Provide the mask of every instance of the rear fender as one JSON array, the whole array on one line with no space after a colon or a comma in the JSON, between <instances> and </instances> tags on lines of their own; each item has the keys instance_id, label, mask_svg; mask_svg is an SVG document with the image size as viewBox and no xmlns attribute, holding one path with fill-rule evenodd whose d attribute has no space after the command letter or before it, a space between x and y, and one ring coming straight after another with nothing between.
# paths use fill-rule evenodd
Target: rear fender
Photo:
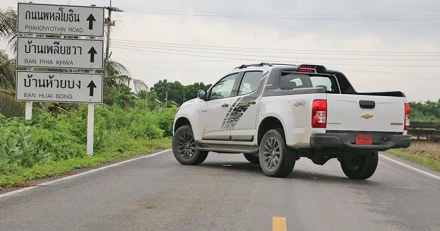
<instances>
[{"instance_id":1,"label":"rear fender","mask_svg":"<svg viewBox=\"0 0 440 231\"><path fill-rule=\"evenodd\" d=\"M287 145L288 145L293 142L293 137L288 130L285 130L289 127L288 126L282 118L283 117L279 114L275 112L269 112L271 109L271 107L267 108L262 109L265 111L260 111L260 117L259 115L258 125L256 130L254 134L254 137L258 137L258 130L263 120L269 117L273 117L277 119L281 122L285 136L286 141ZM254 144L257 145L258 140L256 139L255 138Z\"/></svg>"}]
</instances>

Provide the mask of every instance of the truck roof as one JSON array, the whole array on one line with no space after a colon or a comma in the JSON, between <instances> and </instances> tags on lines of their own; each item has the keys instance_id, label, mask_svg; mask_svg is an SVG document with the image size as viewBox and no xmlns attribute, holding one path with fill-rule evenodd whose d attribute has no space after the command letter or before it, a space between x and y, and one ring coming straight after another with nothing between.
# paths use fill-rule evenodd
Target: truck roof
<instances>
[{"instance_id":1,"label":"truck roof","mask_svg":"<svg viewBox=\"0 0 440 231\"><path fill-rule=\"evenodd\" d=\"M306 74L331 75L335 76L340 87L341 92L346 93L356 93L353 87L345 75L341 72L337 70L328 69L324 66L319 64L292 64L278 63L260 62L262 63L250 64L243 64L234 68L231 72L250 70L271 70L271 75L267 78L269 78L267 84L271 85L276 88L278 85L278 81L275 76L279 76L282 71L289 71L301 73Z\"/></svg>"},{"instance_id":2,"label":"truck roof","mask_svg":"<svg viewBox=\"0 0 440 231\"><path fill-rule=\"evenodd\" d=\"M245 69L282 69L287 68L301 72L308 73L319 73L326 74L330 73L334 74L337 73L342 74L340 71L328 69L324 66L320 64L292 64L278 63L260 62L262 63L250 64L243 64L234 68L233 71Z\"/></svg>"}]
</instances>

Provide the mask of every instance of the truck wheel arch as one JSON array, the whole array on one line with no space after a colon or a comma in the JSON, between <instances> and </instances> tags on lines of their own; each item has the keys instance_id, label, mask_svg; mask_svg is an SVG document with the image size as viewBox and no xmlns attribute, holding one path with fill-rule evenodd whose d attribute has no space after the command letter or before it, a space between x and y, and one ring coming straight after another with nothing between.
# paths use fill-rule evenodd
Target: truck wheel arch
<instances>
[{"instance_id":1,"label":"truck wheel arch","mask_svg":"<svg viewBox=\"0 0 440 231\"><path fill-rule=\"evenodd\" d=\"M260 145L260 143L265 133L271 129L276 129L276 128L281 130L281 132L285 140L285 135L283 123L282 124L281 120L276 117L272 116L268 116L261 121L258 128L257 137L257 145Z\"/></svg>"},{"instance_id":2,"label":"truck wheel arch","mask_svg":"<svg viewBox=\"0 0 440 231\"><path fill-rule=\"evenodd\" d=\"M190 121L185 117L181 117L177 119L174 126L174 132L176 132L178 128L182 127L180 126L189 125L191 127L192 127Z\"/></svg>"}]
</instances>

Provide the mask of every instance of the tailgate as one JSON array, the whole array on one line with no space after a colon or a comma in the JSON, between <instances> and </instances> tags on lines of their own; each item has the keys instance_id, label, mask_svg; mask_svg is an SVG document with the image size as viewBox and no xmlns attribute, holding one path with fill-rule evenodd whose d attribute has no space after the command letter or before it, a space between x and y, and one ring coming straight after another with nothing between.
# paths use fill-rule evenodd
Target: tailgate
<instances>
[{"instance_id":1,"label":"tailgate","mask_svg":"<svg viewBox=\"0 0 440 231\"><path fill-rule=\"evenodd\" d=\"M397 132L403 132L404 128L405 108L405 98L399 97L379 96L355 95L327 94L327 130L344 131L366 131Z\"/></svg>"}]
</instances>

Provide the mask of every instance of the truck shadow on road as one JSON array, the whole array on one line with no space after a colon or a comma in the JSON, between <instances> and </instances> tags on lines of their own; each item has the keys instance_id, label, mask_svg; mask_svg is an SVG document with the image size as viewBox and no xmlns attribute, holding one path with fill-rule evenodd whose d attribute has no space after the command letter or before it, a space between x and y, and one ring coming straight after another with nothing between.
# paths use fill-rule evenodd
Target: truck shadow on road
<instances>
[{"instance_id":1,"label":"truck shadow on road","mask_svg":"<svg viewBox=\"0 0 440 231\"><path fill-rule=\"evenodd\" d=\"M293 171L287 178L294 180L313 182L320 183L345 184L344 185L350 184L351 185L360 185L375 186L379 186L383 184L376 182L373 180L353 180L341 175L342 176L334 175L330 175L322 173L311 172L307 171L297 170L294 169Z\"/></svg>"},{"instance_id":2,"label":"truck shadow on road","mask_svg":"<svg viewBox=\"0 0 440 231\"><path fill-rule=\"evenodd\" d=\"M341 175L334 175L294 169L290 175L284 178L277 178L281 180L292 181L312 182L329 184L328 183L334 184L353 185L379 186L383 184L374 181L373 177L368 180L354 180L344 177L341 171ZM198 166L198 167L202 168L217 169L224 173L227 171L232 171L238 173L242 173L250 176L251 177L267 177L270 181L270 177L265 176L261 169L259 165L252 164L248 163L236 162L206 162Z\"/></svg>"}]
</instances>

